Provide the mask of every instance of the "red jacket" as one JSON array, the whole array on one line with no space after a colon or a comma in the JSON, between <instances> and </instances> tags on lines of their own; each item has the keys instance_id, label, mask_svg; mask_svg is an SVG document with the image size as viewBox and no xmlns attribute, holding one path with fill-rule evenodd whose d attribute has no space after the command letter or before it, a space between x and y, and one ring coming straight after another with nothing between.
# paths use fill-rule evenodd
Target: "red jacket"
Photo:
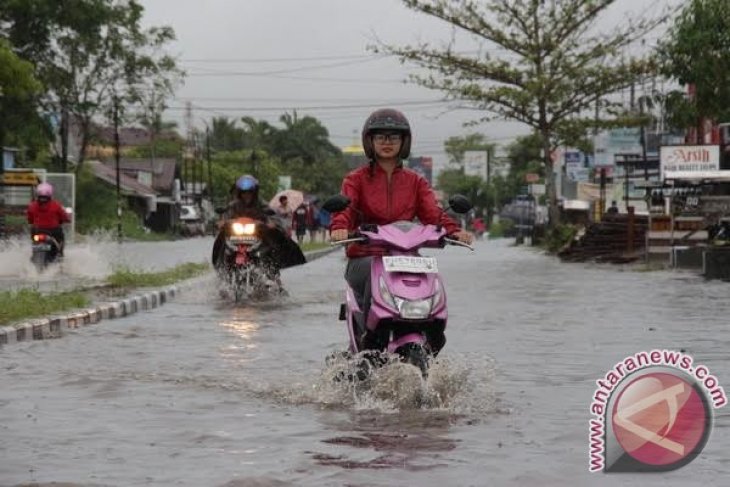
<instances>
[{"instance_id":1,"label":"red jacket","mask_svg":"<svg viewBox=\"0 0 730 487\"><path fill-rule=\"evenodd\" d=\"M331 230L345 229L354 231L361 223L370 223L382 225L399 221L410 221L417 217L422 224L442 224L449 235L460 229L459 225L446 215L438 205L433 192L426 179L415 172L401 167L396 168L389 180L387 174L379 165L375 165L374 172L371 176L369 165L359 168L349 173L344 179L341 192L351 200L350 206L344 211L332 216ZM383 251L352 243L347 250L347 256L351 258L372 255L381 255ZM362 218L355 210L362 212Z\"/></svg>"},{"instance_id":2,"label":"red jacket","mask_svg":"<svg viewBox=\"0 0 730 487\"><path fill-rule=\"evenodd\" d=\"M53 229L61 226L61 224L70 222L70 219L62 205L55 200L51 200L46 203L39 203L36 199L29 204L27 211L27 220L33 227L41 229Z\"/></svg>"}]
</instances>

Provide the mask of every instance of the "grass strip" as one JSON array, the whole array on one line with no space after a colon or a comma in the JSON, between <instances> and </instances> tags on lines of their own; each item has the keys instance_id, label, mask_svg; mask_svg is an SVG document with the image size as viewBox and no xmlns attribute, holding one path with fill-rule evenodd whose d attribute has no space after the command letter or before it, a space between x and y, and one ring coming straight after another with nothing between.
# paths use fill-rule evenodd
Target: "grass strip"
<instances>
[{"instance_id":1,"label":"grass strip","mask_svg":"<svg viewBox=\"0 0 730 487\"><path fill-rule=\"evenodd\" d=\"M85 293L77 291L51 294L43 294L34 289L23 289L15 291L0 291L0 326L28 318L42 317L65 310L84 307L89 304L89 300Z\"/></svg>"},{"instance_id":2,"label":"grass strip","mask_svg":"<svg viewBox=\"0 0 730 487\"><path fill-rule=\"evenodd\" d=\"M209 271L210 267L208 263L185 263L164 271L156 272L141 272L125 268L118 269L106 279L109 287L116 288L152 287L169 285L179 281L195 277Z\"/></svg>"},{"instance_id":3,"label":"grass strip","mask_svg":"<svg viewBox=\"0 0 730 487\"><path fill-rule=\"evenodd\" d=\"M307 252L312 251L319 250L332 247L328 242L304 242L300 247L303 252Z\"/></svg>"}]
</instances>

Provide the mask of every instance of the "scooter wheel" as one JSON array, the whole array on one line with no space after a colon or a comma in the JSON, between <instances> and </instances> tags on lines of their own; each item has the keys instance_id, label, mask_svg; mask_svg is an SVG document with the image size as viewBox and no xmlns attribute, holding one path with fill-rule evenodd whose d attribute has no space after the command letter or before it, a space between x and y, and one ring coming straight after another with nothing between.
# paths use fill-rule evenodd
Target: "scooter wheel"
<instances>
[{"instance_id":1,"label":"scooter wheel","mask_svg":"<svg viewBox=\"0 0 730 487\"><path fill-rule=\"evenodd\" d=\"M409 343L399 348L397 352L400 356L402 361L418 368L421 372L424 378L427 376L429 364L431 357L431 355L425 347L419 344Z\"/></svg>"}]
</instances>

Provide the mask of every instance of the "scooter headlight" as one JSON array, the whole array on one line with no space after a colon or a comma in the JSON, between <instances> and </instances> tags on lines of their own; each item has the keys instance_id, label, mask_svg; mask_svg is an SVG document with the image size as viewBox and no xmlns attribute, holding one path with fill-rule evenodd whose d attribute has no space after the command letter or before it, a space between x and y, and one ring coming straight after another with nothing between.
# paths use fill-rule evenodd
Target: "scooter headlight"
<instances>
[{"instance_id":1,"label":"scooter headlight","mask_svg":"<svg viewBox=\"0 0 730 487\"><path fill-rule=\"evenodd\" d=\"M379 289L381 298L391 307L396 310L399 310L399 307L395 300L395 299L388 289L388 288L382 276L381 275L379 282Z\"/></svg>"},{"instance_id":2,"label":"scooter headlight","mask_svg":"<svg viewBox=\"0 0 730 487\"><path fill-rule=\"evenodd\" d=\"M424 319L428 317L431 312L433 305L438 302L436 295L426 299L420 300L408 300L392 295L387 286L382 276L379 281L379 287L380 295L384 302L399 313L400 317L406 319ZM439 285L437 292L441 289Z\"/></svg>"},{"instance_id":3,"label":"scooter headlight","mask_svg":"<svg viewBox=\"0 0 730 487\"><path fill-rule=\"evenodd\" d=\"M234 235L238 236L249 235L255 235L256 225L253 223L248 223L244 224L239 222L234 222L231 226L231 230Z\"/></svg>"},{"instance_id":4,"label":"scooter headlight","mask_svg":"<svg viewBox=\"0 0 730 487\"><path fill-rule=\"evenodd\" d=\"M432 307L433 298L427 298L429 299L417 300L402 300L402 302L399 311L401 317L407 319L424 319L428 317L431 311Z\"/></svg>"}]
</instances>

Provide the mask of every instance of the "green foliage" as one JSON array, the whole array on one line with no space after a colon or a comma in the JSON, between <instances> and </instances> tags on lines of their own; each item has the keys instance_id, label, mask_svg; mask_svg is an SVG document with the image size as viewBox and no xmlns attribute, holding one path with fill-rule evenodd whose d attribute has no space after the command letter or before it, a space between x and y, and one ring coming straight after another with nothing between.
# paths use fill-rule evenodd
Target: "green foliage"
<instances>
[{"instance_id":1,"label":"green foliage","mask_svg":"<svg viewBox=\"0 0 730 487\"><path fill-rule=\"evenodd\" d=\"M485 134L474 133L463 136L453 136L446 140L444 144L445 151L452 163L463 164L465 151L487 151L490 158L493 158L495 144L488 142Z\"/></svg>"},{"instance_id":2,"label":"green foliage","mask_svg":"<svg viewBox=\"0 0 730 487\"><path fill-rule=\"evenodd\" d=\"M459 100L490 114L479 120L504 119L523 122L537 131L545 151L542 161L546 169L552 169L551 150L564 143L570 145L591 127L623 126L634 115L620 110L618 106L608 106L595 121L593 109L596 101L602 99L606 107L605 97L656 71L655 61L649 56L625 58L624 50L664 20L665 14L654 18L627 18L610 30L601 29L595 24L617 0L575 0L553 1L527 0L402 0L407 7L450 24L459 32L465 32L481 48L457 49L452 42L434 47L426 43L401 47L381 45L374 50L392 54L428 70L425 74L411 75L412 82L442 92L449 98ZM547 183L551 221L555 225L559 219L553 172L549 170Z\"/></svg>"},{"instance_id":3,"label":"green foliage","mask_svg":"<svg viewBox=\"0 0 730 487\"><path fill-rule=\"evenodd\" d=\"M77 179L76 211L75 215L76 221L76 232L83 234L88 234L97 231L109 232L113 234L117 231L118 225L116 197L116 192L115 188L97 179L86 167L79 175ZM144 240L158 240L169 237L169 235L151 233L144 229L141 219L134 211L129 208L126 197L122 198L122 229L123 237L127 239Z\"/></svg>"},{"instance_id":4,"label":"green foliage","mask_svg":"<svg viewBox=\"0 0 730 487\"><path fill-rule=\"evenodd\" d=\"M16 291L0 291L0 326L24 319L42 316L70 309L86 307L90 301L82 292L70 292L45 295L34 289L23 289Z\"/></svg>"},{"instance_id":5,"label":"green foliage","mask_svg":"<svg viewBox=\"0 0 730 487\"><path fill-rule=\"evenodd\" d=\"M266 201L275 195L279 176L292 176L292 188L323 197L339 192L340 186L347 169L340 150L330 142L328 131L316 118L308 116L300 117L295 112L291 114L286 113L280 117L281 127L274 126L265 121L258 121L250 117L241 118L242 127L238 127L235 122L223 117L214 117L210 124L210 139L213 152L213 189L218 205L223 204L228 199L230 186L240 175L248 173L257 177L261 185L261 197ZM227 150L241 146L245 149Z\"/></svg>"},{"instance_id":6,"label":"green foliage","mask_svg":"<svg viewBox=\"0 0 730 487\"><path fill-rule=\"evenodd\" d=\"M509 233L513 229L515 224L513 220L509 219L505 219L497 222L493 223L489 229L489 239L493 239L506 237Z\"/></svg>"},{"instance_id":7,"label":"green foliage","mask_svg":"<svg viewBox=\"0 0 730 487\"><path fill-rule=\"evenodd\" d=\"M726 0L692 0L686 3L659 49L659 53L663 74L678 81L682 85L694 84L695 92L693 100L687 100L682 92L670 93L668 107L671 122L682 128L696 126L699 118L707 118L719 121L730 121L730 3Z\"/></svg>"},{"instance_id":8,"label":"green foliage","mask_svg":"<svg viewBox=\"0 0 730 487\"><path fill-rule=\"evenodd\" d=\"M136 158L152 158L153 156L157 158L180 158L186 141L180 140L158 139L157 141L127 149L124 153L125 157Z\"/></svg>"},{"instance_id":9,"label":"green foliage","mask_svg":"<svg viewBox=\"0 0 730 487\"><path fill-rule=\"evenodd\" d=\"M207 263L186 263L175 266L174 268L159 272L140 272L125 268L118 269L111 275L107 279L107 284L113 288L153 287L169 285L179 281L192 278L205 273L209 271L210 267Z\"/></svg>"},{"instance_id":10,"label":"green foliage","mask_svg":"<svg viewBox=\"0 0 730 487\"><path fill-rule=\"evenodd\" d=\"M127 104L146 104L145 94L152 91L162 94L170 92L175 80L182 76L173 59L164 53L163 47L175 37L170 27L143 28L141 23L143 8L136 0L117 1L113 0L80 0L72 2L59 2L55 0L5 0L0 12L0 22L4 35L15 46L20 55L35 65L36 75L44 85L43 109L67 119L75 118L81 133L81 146L77 158L79 171L90 138L91 124L94 117L108 113L115 99L120 99L122 108ZM60 170L67 171L67 153L63 144Z\"/></svg>"},{"instance_id":11,"label":"green foliage","mask_svg":"<svg viewBox=\"0 0 730 487\"><path fill-rule=\"evenodd\" d=\"M578 226L567 224L561 224L547 230L545 237L541 244L545 249L552 253L558 252L571 242L575 237L579 230Z\"/></svg>"},{"instance_id":12,"label":"green foliage","mask_svg":"<svg viewBox=\"0 0 730 487\"><path fill-rule=\"evenodd\" d=\"M14 54L6 41L0 38L0 148L4 145L12 145L23 147L30 145L34 149L41 144L48 141L47 127L36 112L37 97L42 92L42 86L34 76L33 65Z\"/></svg>"}]
</instances>

